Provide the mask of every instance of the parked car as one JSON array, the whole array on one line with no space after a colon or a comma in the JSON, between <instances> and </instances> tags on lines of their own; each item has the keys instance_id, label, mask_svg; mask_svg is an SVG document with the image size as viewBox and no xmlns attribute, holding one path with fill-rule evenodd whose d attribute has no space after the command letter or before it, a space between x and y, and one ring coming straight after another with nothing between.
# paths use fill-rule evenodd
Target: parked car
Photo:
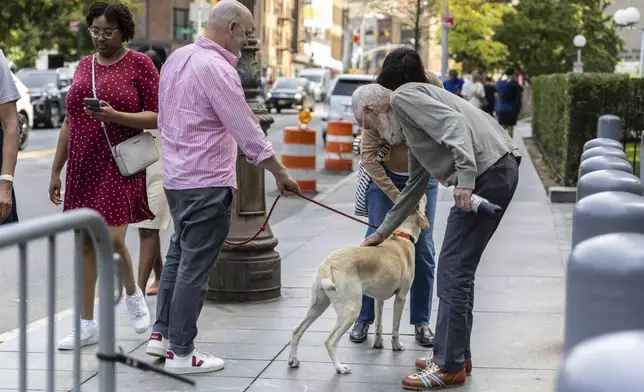
<instances>
[{"instance_id":1,"label":"parked car","mask_svg":"<svg viewBox=\"0 0 644 392\"><path fill-rule=\"evenodd\" d=\"M20 135L19 150L22 151L27 147L30 133L33 127L34 113L34 109L30 99L30 91L12 72L12 76L21 97L16 103L19 116Z\"/></svg>"},{"instance_id":2,"label":"parked car","mask_svg":"<svg viewBox=\"0 0 644 392\"><path fill-rule=\"evenodd\" d=\"M336 77L331 85L327 99L327 112L322 119L325 122L322 130L324 143L326 143L327 129L327 121L332 120L346 120L354 122L353 136L357 136L359 127L354 119L351 101L353 92L359 87L374 82L376 78L372 75L348 74L343 74Z\"/></svg>"},{"instance_id":3,"label":"parked car","mask_svg":"<svg viewBox=\"0 0 644 392\"><path fill-rule=\"evenodd\" d=\"M332 81L332 75L330 69L316 68L308 68L300 71L298 77L306 78L311 81L313 90L315 95L316 102L321 102L325 100L327 91L329 86Z\"/></svg>"},{"instance_id":4,"label":"parked car","mask_svg":"<svg viewBox=\"0 0 644 392\"><path fill-rule=\"evenodd\" d=\"M21 69L15 75L30 89L31 102L34 107L34 123L43 125L50 128L59 128L66 114L65 99L71 83L71 75L63 70L47 70Z\"/></svg>"},{"instance_id":5,"label":"parked car","mask_svg":"<svg viewBox=\"0 0 644 392\"><path fill-rule=\"evenodd\" d=\"M279 114L282 109L291 108L295 108L302 109L306 108L313 112L315 111L315 102L314 93L310 81L304 78L278 78L269 91L266 96L265 106L270 110L274 108Z\"/></svg>"}]
</instances>

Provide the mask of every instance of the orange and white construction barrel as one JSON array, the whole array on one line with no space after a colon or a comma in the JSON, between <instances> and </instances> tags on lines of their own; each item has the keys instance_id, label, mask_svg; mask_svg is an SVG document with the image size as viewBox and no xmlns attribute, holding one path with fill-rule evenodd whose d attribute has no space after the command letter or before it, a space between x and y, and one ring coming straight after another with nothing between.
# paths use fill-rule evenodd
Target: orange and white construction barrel
<instances>
[{"instance_id":1,"label":"orange and white construction barrel","mask_svg":"<svg viewBox=\"0 0 644 392\"><path fill-rule=\"evenodd\" d=\"M306 127L298 126L296 127L285 127L283 137L283 152L281 156L282 163L288 170L290 174L297 182L302 192L316 192L316 131Z\"/></svg>"},{"instance_id":2,"label":"orange and white construction barrel","mask_svg":"<svg viewBox=\"0 0 644 392\"><path fill-rule=\"evenodd\" d=\"M354 139L353 134L353 122L344 120L336 120L334 121L328 121L327 135L326 140L325 163L325 169L335 171L349 171L353 169L353 156L352 147Z\"/></svg>"}]
</instances>

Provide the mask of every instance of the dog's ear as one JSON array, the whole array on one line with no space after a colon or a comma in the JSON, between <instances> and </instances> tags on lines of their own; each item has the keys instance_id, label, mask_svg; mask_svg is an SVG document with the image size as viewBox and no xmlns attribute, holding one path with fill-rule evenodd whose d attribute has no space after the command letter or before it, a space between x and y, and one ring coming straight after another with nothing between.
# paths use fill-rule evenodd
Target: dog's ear
<instances>
[{"instance_id":1,"label":"dog's ear","mask_svg":"<svg viewBox=\"0 0 644 392\"><path fill-rule=\"evenodd\" d=\"M427 219L425 214L427 202L427 198L425 194L423 196L419 202L419 203L415 212L417 217L417 222L418 226L422 229L427 229L430 225Z\"/></svg>"}]
</instances>

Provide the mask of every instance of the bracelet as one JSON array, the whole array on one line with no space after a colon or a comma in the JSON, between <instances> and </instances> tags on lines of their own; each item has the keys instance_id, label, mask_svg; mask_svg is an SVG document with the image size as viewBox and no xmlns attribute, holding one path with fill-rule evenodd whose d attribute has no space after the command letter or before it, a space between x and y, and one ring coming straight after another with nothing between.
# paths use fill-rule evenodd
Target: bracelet
<instances>
[{"instance_id":1,"label":"bracelet","mask_svg":"<svg viewBox=\"0 0 644 392\"><path fill-rule=\"evenodd\" d=\"M14 182L13 176L8 174L3 174L5 175L0 175L0 181L6 181L12 183Z\"/></svg>"}]
</instances>

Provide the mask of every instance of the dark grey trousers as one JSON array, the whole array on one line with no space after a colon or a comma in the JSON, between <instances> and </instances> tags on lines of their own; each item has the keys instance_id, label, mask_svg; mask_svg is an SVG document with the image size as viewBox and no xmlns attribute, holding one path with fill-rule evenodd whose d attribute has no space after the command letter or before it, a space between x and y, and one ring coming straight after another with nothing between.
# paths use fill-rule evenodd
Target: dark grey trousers
<instances>
[{"instance_id":1,"label":"dark grey trousers","mask_svg":"<svg viewBox=\"0 0 644 392\"><path fill-rule=\"evenodd\" d=\"M161 278L157 304L157 319L152 331L161 333L170 343L169 349L179 356L189 355L194 349L194 340L197 335L197 321L201 312L208 288L208 281L231 225L231 206L233 198L232 188L227 187L220 188L206 188L187 190L165 190L174 224L174 233L171 240Z\"/></svg>"},{"instance_id":2,"label":"dark grey trousers","mask_svg":"<svg viewBox=\"0 0 644 392\"><path fill-rule=\"evenodd\" d=\"M458 372L463 369L465 358L471 358L470 341L473 320L474 288L475 274L482 255L489 241L496 230L500 222L486 216L464 211L455 206L450 211L443 243L438 261L437 274L437 295L440 299L437 320L433 360L443 371ZM519 161L513 155L506 155L477 178L474 192L505 209L509 206L516 189L519 177L518 171Z\"/></svg>"}]
</instances>

